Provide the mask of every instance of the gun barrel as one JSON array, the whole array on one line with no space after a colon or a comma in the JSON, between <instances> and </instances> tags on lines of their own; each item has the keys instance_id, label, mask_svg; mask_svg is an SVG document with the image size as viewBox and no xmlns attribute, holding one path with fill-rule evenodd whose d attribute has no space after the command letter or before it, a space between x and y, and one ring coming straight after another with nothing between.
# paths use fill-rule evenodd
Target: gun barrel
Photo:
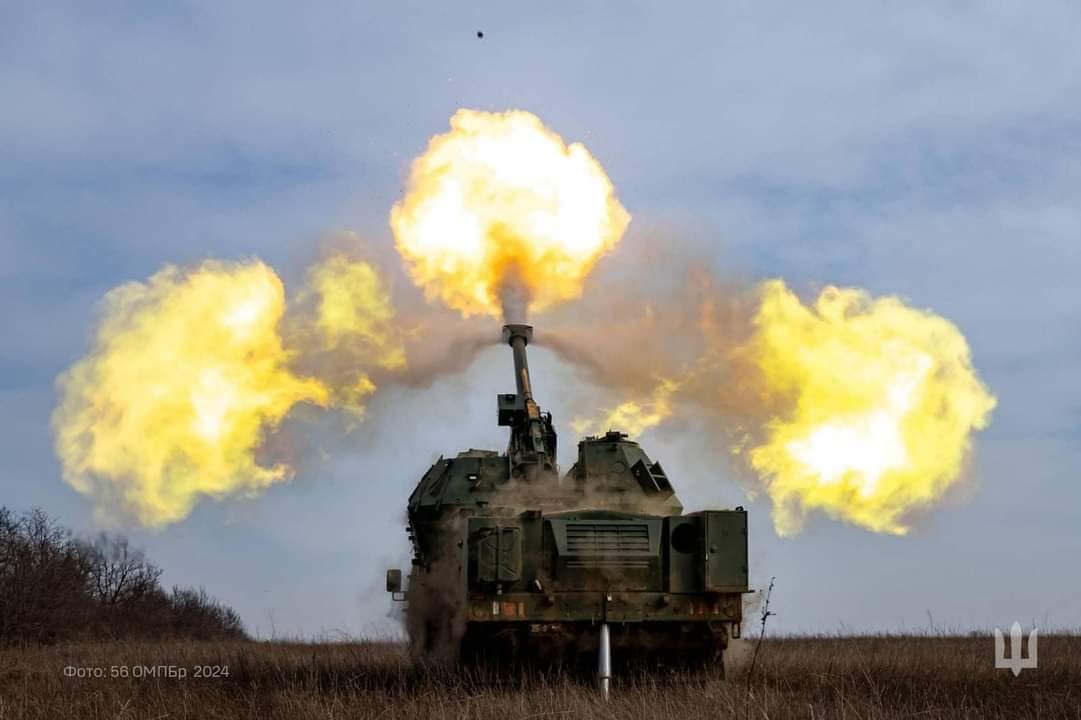
<instances>
[{"instance_id":1,"label":"gun barrel","mask_svg":"<svg viewBox=\"0 0 1081 720\"><path fill-rule=\"evenodd\" d=\"M503 327L503 338L512 348L517 391L524 401L532 400L532 392L526 351L526 347L532 338L533 330L532 326L521 324L508 324Z\"/></svg>"}]
</instances>

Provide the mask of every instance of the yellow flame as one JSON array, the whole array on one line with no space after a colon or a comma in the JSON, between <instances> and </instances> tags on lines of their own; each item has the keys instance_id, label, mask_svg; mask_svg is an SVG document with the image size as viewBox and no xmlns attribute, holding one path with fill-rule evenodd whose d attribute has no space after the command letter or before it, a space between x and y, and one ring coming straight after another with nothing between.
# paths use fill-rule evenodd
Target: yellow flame
<instances>
[{"instance_id":1,"label":"yellow flame","mask_svg":"<svg viewBox=\"0 0 1081 720\"><path fill-rule=\"evenodd\" d=\"M815 510L877 532L904 534L910 529L904 518L911 510L934 504L961 475L973 430L985 427L996 401L975 374L965 338L952 323L936 315L909 307L895 297L874 299L862 290L828 286L808 308L780 280L763 283L753 336L740 352L758 369L765 404L780 410L765 426L765 440L748 450L748 462L763 478L774 505L773 520L780 535L798 533L807 512Z\"/></svg>"},{"instance_id":2,"label":"yellow flame","mask_svg":"<svg viewBox=\"0 0 1081 720\"><path fill-rule=\"evenodd\" d=\"M407 195L392 208L390 221L399 251L414 282L423 287L429 299L439 299L465 315L484 314L499 317L518 292L522 307L513 311L538 310L581 295L583 282L599 258L620 240L631 218L615 197L612 184L598 162L580 142L567 145L534 115L523 111L492 113L461 109L450 119L451 132L433 137L426 151L412 163Z\"/></svg>"},{"instance_id":3,"label":"yellow flame","mask_svg":"<svg viewBox=\"0 0 1081 720\"><path fill-rule=\"evenodd\" d=\"M267 436L299 402L348 409L358 419L375 386L363 367L401 368L405 361L404 350L393 326L393 311L378 275L366 264L334 257L310 269L307 288L299 296L314 298L314 318L298 318L300 332L293 338L306 354L323 354L303 363L319 370L302 374L295 369L304 359L283 340L281 327L288 318L284 288L272 269L260 262L228 263L210 261L188 271L168 266L145 282L120 286L105 296L103 314L91 351L58 378L60 401L53 417L57 449L66 481L79 492L93 496L102 508L119 509L149 526L162 526L186 517L200 498L252 493L292 476L293 469L284 463L263 464L255 457Z\"/></svg>"},{"instance_id":4,"label":"yellow flame","mask_svg":"<svg viewBox=\"0 0 1081 720\"><path fill-rule=\"evenodd\" d=\"M680 387L679 383L670 379L661 379L652 391L648 399L626 401L615 407L605 411L600 418L587 418L577 417L571 421L571 427L578 434L597 434L610 430L619 430L635 437L649 429L658 425L673 414L672 396Z\"/></svg>"},{"instance_id":5,"label":"yellow flame","mask_svg":"<svg viewBox=\"0 0 1081 720\"><path fill-rule=\"evenodd\" d=\"M287 478L290 468L280 464L265 467L257 462L254 455L267 429L275 427L297 402L328 403L328 389L317 380L295 376L289 369L290 354L283 348L277 329L285 308L283 286L273 270L259 262L236 264L208 262L189 272L168 266L144 283L129 283L113 290L105 296L105 311L92 351L59 378L60 403L53 417L57 448L66 481L80 492L105 496L120 503L146 525L159 526L184 518L201 495L215 497L258 489Z\"/></svg>"},{"instance_id":6,"label":"yellow flame","mask_svg":"<svg viewBox=\"0 0 1081 720\"><path fill-rule=\"evenodd\" d=\"M364 368L376 367L388 370L400 370L406 366L406 355L402 335L395 321L395 312L383 281L376 269L369 263L336 255L319 262L308 270L305 289L296 298L302 304L314 299L314 317L298 319L300 331L296 341L303 344L306 355L324 354L333 361L329 366L323 362L319 375L331 386L333 404L349 412L355 421L362 420L368 398L377 387Z\"/></svg>"},{"instance_id":7,"label":"yellow flame","mask_svg":"<svg viewBox=\"0 0 1081 720\"><path fill-rule=\"evenodd\" d=\"M315 325L321 335L323 347L333 349L352 343L360 345L366 360L386 369L399 369L406 365L405 349L395 321L395 312L380 276L374 267L367 262L352 260L340 254L322 261L308 270L307 289L301 293L301 301L312 294L318 298L316 310Z\"/></svg>"}]
</instances>

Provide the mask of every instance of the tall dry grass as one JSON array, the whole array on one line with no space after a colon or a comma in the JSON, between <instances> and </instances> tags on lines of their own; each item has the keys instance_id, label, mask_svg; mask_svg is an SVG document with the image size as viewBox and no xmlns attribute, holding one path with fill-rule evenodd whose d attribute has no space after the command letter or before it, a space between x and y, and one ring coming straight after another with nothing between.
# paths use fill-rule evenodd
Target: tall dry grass
<instances>
[{"instance_id":1,"label":"tall dry grass","mask_svg":"<svg viewBox=\"0 0 1081 720\"><path fill-rule=\"evenodd\" d=\"M664 718L687 717L782 718L1081 718L1081 637L1072 634L1040 637L1038 670L1023 671L1019 677L993 667L993 641L987 634L962 637L881 636L877 637L808 637L768 639L763 643L754 676L748 681L737 666L725 681L715 669L691 673L658 672L618 678L610 702L600 700L587 678L533 671L447 670L412 667L401 645L383 642L312 644L250 641L151 643L126 642L23 647L0 651L0 720L39 718L410 718ZM174 666L187 669L189 677L109 678L111 667ZM193 678L192 667L229 666L228 678ZM104 668L105 679L66 677L67 667Z\"/></svg>"}]
</instances>

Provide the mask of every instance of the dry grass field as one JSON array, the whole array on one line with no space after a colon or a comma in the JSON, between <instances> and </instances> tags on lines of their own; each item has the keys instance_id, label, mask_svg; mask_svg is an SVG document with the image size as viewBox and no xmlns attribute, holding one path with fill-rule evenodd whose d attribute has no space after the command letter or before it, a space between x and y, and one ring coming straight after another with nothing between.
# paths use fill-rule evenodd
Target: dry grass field
<instances>
[{"instance_id":1,"label":"dry grass field","mask_svg":"<svg viewBox=\"0 0 1081 720\"><path fill-rule=\"evenodd\" d=\"M1014 675L993 667L993 642L988 635L957 637L807 637L768 639L761 646L757 669L748 682L745 663L722 681L716 672L662 673L619 678L609 703L598 698L587 678L533 672L445 671L412 667L399 644L372 642L317 644L258 642L99 643L38 646L0 651L0 719L242 718L670 718L683 717L790 718L1081 718L1081 635L1041 636L1039 644L1039 668ZM196 666L228 666L228 677L194 677ZM169 666L188 672L186 678L169 677L163 667L156 678L146 667ZM101 673L105 677L71 677L71 667L84 674Z\"/></svg>"}]
</instances>

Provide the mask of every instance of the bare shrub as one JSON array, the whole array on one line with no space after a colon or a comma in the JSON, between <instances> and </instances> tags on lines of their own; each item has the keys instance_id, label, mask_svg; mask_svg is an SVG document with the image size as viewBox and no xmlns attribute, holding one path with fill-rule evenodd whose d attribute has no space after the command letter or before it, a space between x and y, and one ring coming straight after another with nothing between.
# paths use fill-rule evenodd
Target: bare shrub
<instances>
[{"instance_id":1,"label":"bare shrub","mask_svg":"<svg viewBox=\"0 0 1081 720\"><path fill-rule=\"evenodd\" d=\"M237 639L246 637L237 613L209 596L204 590L175 588L167 593L159 583L162 571L122 536L101 534L92 539L76 539L71 532L36 509L19 516L0 506L0 645L98 639L159 638Z\"/></svg>"}]
</instances>

